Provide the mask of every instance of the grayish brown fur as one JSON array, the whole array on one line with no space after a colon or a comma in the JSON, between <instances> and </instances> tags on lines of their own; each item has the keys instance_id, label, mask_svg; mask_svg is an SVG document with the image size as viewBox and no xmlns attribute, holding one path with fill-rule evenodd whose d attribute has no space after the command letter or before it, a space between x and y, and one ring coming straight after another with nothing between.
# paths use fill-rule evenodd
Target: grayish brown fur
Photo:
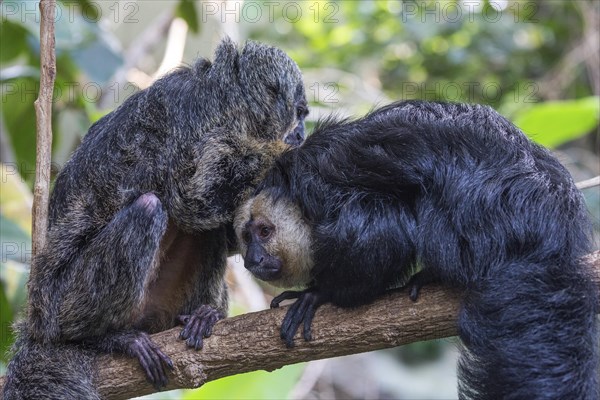
<instances>
[{"instance_id":1,"label":"grayish brown fur","mask_svg":"<svg viewBox=\"0 0 600 400\"><path fill-rule=\"evenodd\" d=\"M8 368L4 399L63 399L98 398L93 384L91 363L98 352L118 352L137 357L161 370L149 379L158 386L164 385L164 364L170 362L149 339L147 334L174 327L182 314L187 325L181 333L189 345L199 348L215 322L227 313L227 293L224 276L228 247L227 226L231 225L234 211L278 153L285 147L281 140L301 125L307 109L301 74L296 64L282 50L252 42L247 43L240 52L230 40L224 40L217 48L214 61L200 59L192 67L182 67L158 80L149 88L133 95L121 106L95 123L57 179L51 198L47 245L34 260L28 285L29 300L26 320L19 327L15 354ZM150 360L141 355L144 351L150 354Z\"/></svg>"}]
</instances>

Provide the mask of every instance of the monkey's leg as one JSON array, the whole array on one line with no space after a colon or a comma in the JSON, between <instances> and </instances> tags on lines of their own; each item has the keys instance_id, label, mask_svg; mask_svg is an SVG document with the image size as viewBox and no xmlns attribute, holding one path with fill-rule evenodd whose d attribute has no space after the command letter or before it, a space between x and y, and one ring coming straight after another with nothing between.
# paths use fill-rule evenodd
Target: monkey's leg
<instances>
[{"instance_id":1,"label":"monkey's leg","mask_svg":"<svg viewBox=\"0 0 600 400\"><path fill-rule=\"evenodd\" d=\"M61 315L63 319L61 328L67 338L84 341L88 345L104 352L120 352L138 358L150 382L157 386L165 385L167 381L164 365L171 367L171 361L150 340L146 333L131 328L140 316L150 280L154 278L158 264L157 255L161 239L166 229L167 215L157 197L152 193L143 194L131 204L118 212L114 217L88 245L77 261L85 264L77 266L79 273L69 293L70 297L64 303Z\"/></svg>"}]
</instances>

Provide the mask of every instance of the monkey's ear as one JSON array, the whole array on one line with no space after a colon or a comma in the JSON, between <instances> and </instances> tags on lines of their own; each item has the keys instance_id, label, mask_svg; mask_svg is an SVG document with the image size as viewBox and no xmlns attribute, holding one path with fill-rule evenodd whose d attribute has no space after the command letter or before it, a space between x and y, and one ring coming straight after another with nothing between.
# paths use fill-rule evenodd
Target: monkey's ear
<instances>
[{"instance_id":1,"label":"monkey's ear","mask_svg":"<svg viewBox=\"0 0 600 400\"><path fill-rule=\"evenodd\" d=\"M231 77L231 74L236 74L239 69L239 55L236 44L228 37L226 36L216 48L212 70L219 74L219 75Z\"/></svg>"},{"instance_id":2,"label":"monkey's ear","mask_svg":"<svg viewBox=\"0 0 600 400\"><path fill-rule=\"evenodd\" d=\"M260 82L267 84L275 89L279 90L280 81L285 82L285 76L288 71L290 61L284 52L276 48L252 41L247 41L242 49L240 57L240 72L242 79L253 84Z\"/></svg>"}]
</instances>

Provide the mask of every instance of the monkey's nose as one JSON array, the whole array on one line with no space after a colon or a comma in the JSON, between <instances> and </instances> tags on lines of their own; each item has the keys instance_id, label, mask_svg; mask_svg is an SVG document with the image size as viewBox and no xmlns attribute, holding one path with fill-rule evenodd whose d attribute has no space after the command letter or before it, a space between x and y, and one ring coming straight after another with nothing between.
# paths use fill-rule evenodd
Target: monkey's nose
<instances>
[{"instance_id":1,"label":"monkey's nose","mask_svg":"<svg viewBox=\"0 0 600 400\"><path fill-rule=\"evenodd\" d=\"M264 261L264 256L262 256L255 258L251 258L247 259L245 265L247 269L251 269L253 268L260 267Z\"/></svg>"},{"instance_id":2,"label":"monkey's nose","mask_svg":"<svg viewBox=\"0 0 600 400\"><path fill-rule=\"evenodd\" d=\"M304 140L304 135L303 131L297 128L292 132L285 137L284 142L289 145L294 147L298 146L302 144Z\"/></svg>"}]
</instances>

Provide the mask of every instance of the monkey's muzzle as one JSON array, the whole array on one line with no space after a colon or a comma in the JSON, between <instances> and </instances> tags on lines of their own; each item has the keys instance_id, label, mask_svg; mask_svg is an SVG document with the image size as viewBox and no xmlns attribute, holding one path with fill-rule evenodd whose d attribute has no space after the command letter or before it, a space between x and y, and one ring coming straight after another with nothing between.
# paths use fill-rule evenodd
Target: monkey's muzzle
<instances>
[{"instance_id":1,"label":"monkey's muzzle","mask_svg":"<svg viewBox=\"0 0 600 400\"><path fill-rule=\"evenodd\" d=\"M264 281L269 281L276 280L280 278L282 274L282 264L281 260L271 256L263 257L257 260L246 260L244 264L247 269L257 278Z\"/></svg>"}]
</instances>

